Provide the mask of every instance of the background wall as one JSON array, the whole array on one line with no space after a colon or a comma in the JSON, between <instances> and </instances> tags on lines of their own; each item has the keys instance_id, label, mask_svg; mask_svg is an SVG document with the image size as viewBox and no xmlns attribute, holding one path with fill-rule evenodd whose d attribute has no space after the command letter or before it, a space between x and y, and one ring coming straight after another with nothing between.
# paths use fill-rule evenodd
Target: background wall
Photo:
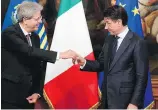
<instances>
[{"instance_id":1,"label":"background wall","mask_svg":"<svg viewBox=\"0 0 158 110\"><path fill-rule=\"evenodd\" d=\"M145 38L147 40L149 48L149 57L150 63L149 68L150 66L150 71L153 76L158 75L158 26L157 28L158 24L158 0L139 0L140 13L142 20L142 25Z\"/></svg>"}]
</instances>

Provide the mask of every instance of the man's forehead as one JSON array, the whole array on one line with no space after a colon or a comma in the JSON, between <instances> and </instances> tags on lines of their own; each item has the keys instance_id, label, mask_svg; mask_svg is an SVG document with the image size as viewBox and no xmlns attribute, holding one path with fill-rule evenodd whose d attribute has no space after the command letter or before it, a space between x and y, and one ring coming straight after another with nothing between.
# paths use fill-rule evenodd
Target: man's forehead
<instances>
[{"instance_id":1,"label":"man's forehead","mask_svg":"<svg viewBox=\"0 0 158 110\"><path fill-rule=\"evenodd\" d=\"M104 21L108 22L112 21L112 19L105 17L104 16Z\"/></svg>"},{"instance_id":2,"label":"man's forehead","mask_svg":"<svg viewBox=\"0 0 158 110\"><path fill-rule=\"evenodd\" d=\"M34 13L33 17L40 17L41 15L41 11L37 11L39 12Z\"/></svg>"}]
</instances>

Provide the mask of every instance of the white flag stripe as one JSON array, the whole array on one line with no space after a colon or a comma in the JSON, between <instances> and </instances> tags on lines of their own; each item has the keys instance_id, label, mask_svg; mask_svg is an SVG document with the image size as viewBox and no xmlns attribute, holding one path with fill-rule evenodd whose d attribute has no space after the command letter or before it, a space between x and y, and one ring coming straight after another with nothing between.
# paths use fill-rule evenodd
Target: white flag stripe
<instances>
[{"instance_id":1,"label":"white flag stripe","mask_svg":"<svg viewBox=\"0 0 158 110\"><path fill-rule=\"evenodd\" d=\"M79 3L66 12L59 17L58 17L57 21L53 38L53 41L51 46L51 50L54 50L60 52L65 51L69 49L71 49L75 51L84 57L91 53L92 51L92 49L89 34L86 21L82 4L82 2ZM45 80L45 84L54 78L61 74L72 66L72 62L71 59L67 59L69 60L60 60L58 61L54 64L48 63L47 67Z\"/></svg>"}]
</instances>

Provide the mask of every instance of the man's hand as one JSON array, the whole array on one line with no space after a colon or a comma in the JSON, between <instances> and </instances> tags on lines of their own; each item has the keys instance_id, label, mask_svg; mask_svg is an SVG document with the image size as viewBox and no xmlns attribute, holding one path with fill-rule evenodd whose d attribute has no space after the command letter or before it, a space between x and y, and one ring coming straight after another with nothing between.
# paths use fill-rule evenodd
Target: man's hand
<instances>
[{"instance_id":1,"label":"man's hand","mask_svg":"<svg viewBox=\"0 0 158 110\"><path fill-rule=\"evenodd\" d=\"M80 66L83 66L84 65L86 60L74 51L72 50L68 50L64 52L61 52L59 58L64 59L72 58L73 65L74 63L75 65L76 60L77 62Z\"/></svg>"},{"instance_id":2,"label":"man's hand","mask_svg":"<svg viewBox=\"0 0 158 110\"><path fill-rule=\"evenodd\" d=\"M36 103L38 98L39 98L39 94L35 93L30 96L25 99L27 99L29 103Z\"/></svg>"},{"instance_id":3,"label":"man's hand","mask_svg":"<svg viewBox=\"0 0 158 110\"><path fill-rule=\"evenodd\" d=\"M60 53L59 58L62 59L66 59L71 58L76 59L77 55L77 53L71 50L66 50L68 51L62 52Z\"/></svg>"},{"instance_id":4,"label":"man's hand","mask_svg":"<svg viewBox=\"0 0 158 110\"><path fill-rule=\"evenodd\" d=\"M86 60L82 57L79 55L77 55L79 56L75 58L77 59L72 59L73 64L75 64L76 60L77 62L80 66L83 66L84 65Z\"/></svg>"},{"instance_id":5,"label":"man's hand","mask_svg":"<svg viewBox=\"0 0 158 110\"><path fill-rule=\"evenodd\" d=\"M131 104L129 104L127 108L128 109L137 109L139 108L135 105Z\"/></svg>"}]
</instances>

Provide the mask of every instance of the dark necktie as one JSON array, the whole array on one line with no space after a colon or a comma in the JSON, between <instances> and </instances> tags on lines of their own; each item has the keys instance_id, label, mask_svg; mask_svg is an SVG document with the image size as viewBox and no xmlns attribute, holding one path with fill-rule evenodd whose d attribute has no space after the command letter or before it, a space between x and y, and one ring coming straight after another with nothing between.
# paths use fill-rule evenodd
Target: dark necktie
<instances>
[{"instance_id":1,"label":"dark necktie","mask_svg":"<svg viewBox=\"0 0 158 110\"><path fill-rule=\"evenodd\" d=\"M114 39L112 47L112 51L111 60L112 62L114 58L117 50L118 41L119 37L117 35Z\"/></svg>"},{"instance_id":2,"label":"dark necktie","mask_svg":"<svg viewBox=\"0 0 158 110\"><path fill-rule=\"evenodd\" d=\"M29 46L33 46L32 45L30 37L32 35L29 34L25 36L27 37L26 38L28 42Z\"/></svg>"}]
</instances>

